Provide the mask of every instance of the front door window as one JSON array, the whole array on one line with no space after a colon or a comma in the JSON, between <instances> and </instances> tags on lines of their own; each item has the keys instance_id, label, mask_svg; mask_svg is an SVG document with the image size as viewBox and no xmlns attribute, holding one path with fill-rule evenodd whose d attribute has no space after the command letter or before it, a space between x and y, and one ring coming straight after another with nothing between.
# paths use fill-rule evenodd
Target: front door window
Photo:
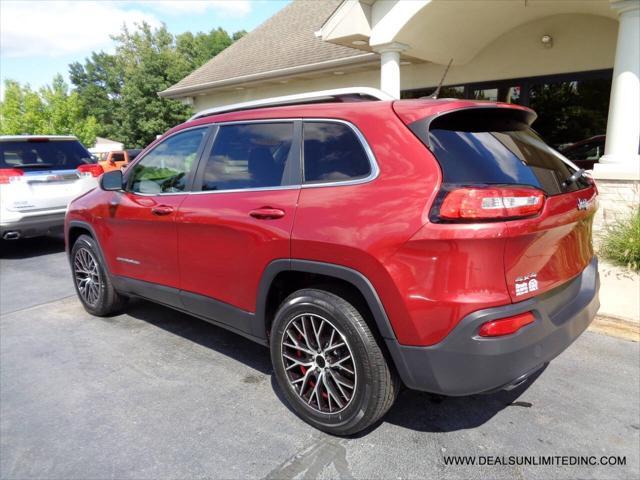
<instances>
[{"instance_id":1,"label":"front door window","mask_svg":"<svg viewBox=\"0 0 640 480\"><path fill-rule=\"evenodd\" d=\"M158 145L133 167L132 172L128 180L128 190L135 193L151 194L170 193L179 193L186 190L190 173L195 161L202 141L208 128L197 128L178 133L168 138Z\"/></svg>"}]
</instances>

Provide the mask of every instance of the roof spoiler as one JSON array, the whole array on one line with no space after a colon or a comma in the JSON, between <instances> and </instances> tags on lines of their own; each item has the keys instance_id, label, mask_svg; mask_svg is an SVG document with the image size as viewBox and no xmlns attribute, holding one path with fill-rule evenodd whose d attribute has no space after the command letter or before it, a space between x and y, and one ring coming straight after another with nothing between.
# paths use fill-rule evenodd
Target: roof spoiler
<instances>
[{"instance_id":1,"label":"roof spoiler","mask_svg":"<svg viewBox=\"0 0 640 480\"><path fill-rule=\"evenodd\" d=\"M333 102L366 101L375 101L394 100L394 98L378 89L367 87L350 87L345 88L325 90L270 98L232 104L224 106L210 108L201 111L192 116L189 120L193 120L216 114L267 107Z\"/></svg>"}]
</instances>

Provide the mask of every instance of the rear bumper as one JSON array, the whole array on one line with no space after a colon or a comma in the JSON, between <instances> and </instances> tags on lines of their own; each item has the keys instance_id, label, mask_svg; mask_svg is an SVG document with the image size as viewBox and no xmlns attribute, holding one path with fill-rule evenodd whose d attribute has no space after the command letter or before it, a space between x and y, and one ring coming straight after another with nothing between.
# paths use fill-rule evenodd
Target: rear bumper
<instances>
[{"instance_id":1,"label":"rear bumper","mask_svg":"<svg viewBox=\"0 0 640 480\"><path fill-rule=\"evenodd\" d=\"M542 295L519 303L477 311L462 319L456 328L440 343L426 347L404 346L393 340L385 340L402 380L409 388L446 395L457 396L475 394L512 386L524 380L562 352L587 328L595 316L599 306L598 294L599 280L597 261L595 257L579 276L564 285ZM477 335L479 327L485 322L518 314L532 310L537 320L512 335L498 338L482 338Z\"/></svg>"},{"instance_id":2,"label":"rear bumper","mask_svg":"<svg viewBox=\"0 0 640 480\"><path fill-rule=\"evenodd\" d=\"M54 213L38 215L23 216L21 218L0 223L0 238L4 238L6 233L15 232L19 233L19 238L26 238L49 234L62 232L64 226L65 210Z\"/></svg>"}]
</instances>

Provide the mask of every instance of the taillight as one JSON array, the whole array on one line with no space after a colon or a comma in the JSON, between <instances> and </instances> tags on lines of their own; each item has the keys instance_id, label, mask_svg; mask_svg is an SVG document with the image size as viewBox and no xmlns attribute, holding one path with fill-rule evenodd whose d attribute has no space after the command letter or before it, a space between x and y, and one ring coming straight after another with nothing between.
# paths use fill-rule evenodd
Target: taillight
<instances>
[{"instance_id":1,"label":"taillight","mask_svg":"<svg viewBox=\"0 0 640 480\"><path fill-rule=\"evenodd\" d=\"M15 181L20 179L24 174L23 170L12 168L6 169L0 169L0 184L8 184Z\"/></svg>"},{"instance_id":2,"label":"taillight","mask_svg":"<svg viewBox=\"0 0 640 480\"><path fill-rule=\"evenodd\" d=\"M479 330L479 335L483 337L493 337L509 335L515 333L523 327L532 323L536 320L534 316L531 312L526 312L512 317L491 321L483 324Z\"/></svg>"},{"instance_id":3,"label":"taillight","mask_svg":"<svg viewBox=\"0 0 640 480\"><path fill-rule=\"evenodd\" d=\"M595 180L592 176L585 174L583 177L587 180L587 184L588 182L594 189L597 196L599 193Z\"/></svg>"},{"instance_id":4,"label":"taillight","mask_svg":"<svg viewBox=\"0 0 640 480\"><path fill-rule=\"evenodd\" d=\"M101 175L104 171L102 166L98 164L84 164L77 167L77 170L81 176L86 176L97 177Z\"/></svg>"},{"instance_id":5,"label":"taillight","mask_svg":"<svg viewBox=\"0 0 640 480\"><path fill-rule=\"evenodd\" d=\"M439 208L439 217L445 220L474 220L478 221L489 220L502 220L527 217L539 214L543 208L545 197L544 192L535 188L523 187L461 187L448 192Z\"/></svg>"}]
</instances>

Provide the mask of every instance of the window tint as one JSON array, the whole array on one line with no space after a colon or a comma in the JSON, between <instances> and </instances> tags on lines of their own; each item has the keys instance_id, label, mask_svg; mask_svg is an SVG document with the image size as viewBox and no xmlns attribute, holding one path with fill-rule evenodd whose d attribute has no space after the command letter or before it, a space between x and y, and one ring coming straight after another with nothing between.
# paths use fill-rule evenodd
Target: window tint
<instances>
[{"instance_id":1,"label":"window tint","mask_svg":"<svg viewBox=\"0 0 640 480\"><path fill-rule=\"evenodd\" d=\"M186 188L186 183L188 175L195 161L199 147L206 133L207 128L201 128L178 133L168 138L158 145L134 166L129 181L130 191L151 194L162 193L183 192Z\"/></svg>"},{"instance_id":2,"label":"window tint","mask_svg":"<svg viewBox=\"0 0 640 480\"><path fill-rule=\"evenodd\" d=\"M89 152L76 140L31 140L0 142L0 168L27 168L31 170L43 169L48 170L54 170L75 169L79 166L86 163L94 163Z\"/></svg>"},{"instance_id":3,"label":"window tint","mask_svg":"<svg viewBox=\"0 0 640 480\"><path fill-rule=\"evenodd\" d=\"M279 123L262 123L223 125L219 129L211 152L208 158L203 175L202 191L210 191L272 187L287 184L283 180L285 169L291 148L293 137L293 122L281 122Z\"/></svg>"},{"instance_id":4,"label":"window tint","mask_svg":"<svg viewBox=\"0 0 640 480\"><path fill-rule=\"evenodd\" d=\"M561 159L561 155L543 142L531 129L496 132L461 131L434 129L429 132L432 149L442 168L444 182L458 184L515 184L530 185L540 188L551 195L572 191L590 186L584 179L565 187L561 185L574 171Z\"/></svg>"},{"instance_id":5,"label":"window tint","mask_svg":"<svg viewBox=\"0 0 640 480\"><path fill-rule=\"evenodd\" d=\"M341 123L325 122L304 122L304 174L305 182L319 182L347 180L367 177L371 171L371 165L362 145L351 128Z\"/></svg>"},{"instance_id":6,"label":"window tint","mask_svg":"<svg viewBox=\"0 0 640 480\"><path fill-rule=\"evenodd\" d=\"M441 168L444 183L455 184L514 184L529 185L542 189L550 196L587 187L591 185L585 177L568 185L563 183L574 171L563 156L545 143L528 125L536 118L532 112L522 109L509 109L488 107L456 110L436 117L430 121L420 120L408 125L414 134L432 150Z\"/></svg>"}]
</instances>

